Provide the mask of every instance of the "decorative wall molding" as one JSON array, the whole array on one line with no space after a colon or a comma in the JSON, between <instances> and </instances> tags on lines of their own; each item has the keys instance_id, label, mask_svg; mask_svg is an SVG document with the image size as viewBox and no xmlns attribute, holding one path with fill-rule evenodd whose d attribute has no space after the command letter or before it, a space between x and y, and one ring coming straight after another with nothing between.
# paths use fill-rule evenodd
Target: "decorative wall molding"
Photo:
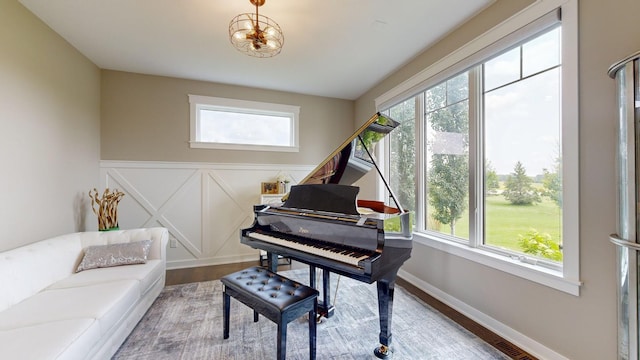
<instances>
[{"instance_id":1,"label":"decorative wall molding","mask_svg":"<svg viewBox=\"0 0 640 360\"><path fill-rule=\"evenodd\" d=\"M111 161L105 160L100 162L101 187L121 190L125 195L118 208L118 218L120 229L161 226L169 229L170 237L166 266L170 269L221 264L258 259L258 251L241 244L239 240L240 229L250 226L254 219L253 206L260 203L260 182L274 181L280 173L290 175L294 184L308 174L316 166L275 164L228 164L138 161Z\"/></svg>"}]
</instances>

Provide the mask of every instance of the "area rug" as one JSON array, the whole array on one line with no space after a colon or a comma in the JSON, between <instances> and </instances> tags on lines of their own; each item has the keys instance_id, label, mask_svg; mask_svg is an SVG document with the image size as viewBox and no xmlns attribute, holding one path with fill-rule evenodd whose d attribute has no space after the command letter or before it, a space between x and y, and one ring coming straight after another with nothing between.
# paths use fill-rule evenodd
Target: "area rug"
<instances>
[{"instance_id":1,"label":"area rug","mask_svg":"<svg viewBox=\"0 0 640 360\"><path fill-rule=\"evenodd\" d=\"M112 360L163 360L226 359L247 360L276 358L276 325L262 316L259 322L254 323L252 310L233 299L231 303L230 339L223 339L222 305L222 285L218 280L212 281L167 286L115 355ZM392 326L392 340L393 360L461 360L510 359L508 357L397 285L395 290ZM332 274L332 287L330 294L335 301L335 315L317 325L317 359L374 359L373 350L378 344L379 325L375 284L368 284ZM308 359L308 321L304 316L288 324L287 345L287 359ZM308 284L308 273L305 268L280 272L284 276Z\"/></svg>"}]
</instances>

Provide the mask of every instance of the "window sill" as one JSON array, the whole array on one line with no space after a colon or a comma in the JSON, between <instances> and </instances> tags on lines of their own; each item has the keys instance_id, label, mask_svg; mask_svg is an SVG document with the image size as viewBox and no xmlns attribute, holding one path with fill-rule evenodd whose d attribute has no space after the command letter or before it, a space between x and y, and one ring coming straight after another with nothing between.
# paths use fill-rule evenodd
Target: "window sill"
<instances>
[{"instance_id":1,"label":"window sill","mask_svg":"<svg viewBox=\"0 0 640 360\"><path fill-rule=\"evenodd\" d=\"M438 239L427 235L413 232L413 238L416 243L431 247L452 255L458 256L463 258L507 273L575 296L579 296L580 287L582 283L580 281L564 278L562 272L522 262L505 256L474 248L471 248L465 245Z\"/></svg>"},{"instance_id":2,"label":"window sill","mask_svg":"<svg viewBox=\"0 0 640 360\"><path fill-rule=\"evenodd\" d=\"M217 143L205 142L189 141L190 147L191 148L212 149L229 150L261 151L288 152L299 152L299 147L295 146L275 146L261 145L239 144L229 144Z\"/></svg>"}]
</instances>

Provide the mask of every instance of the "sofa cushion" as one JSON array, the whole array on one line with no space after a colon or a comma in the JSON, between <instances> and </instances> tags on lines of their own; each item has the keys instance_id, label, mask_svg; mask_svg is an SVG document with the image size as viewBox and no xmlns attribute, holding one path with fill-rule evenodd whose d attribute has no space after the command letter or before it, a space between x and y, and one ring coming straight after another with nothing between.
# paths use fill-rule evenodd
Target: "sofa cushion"
<instances>
[{"instance_id":1,"label":"sofa cushion","mask_svg":"<svg viewBox=\"0 0 640 360\"><path fill-rule=\"evenodd\" d=\"M112 267L116 266L138 264L142 264L146 263L152 240L144 240L124 243L90 246L85 249L83 259L75 271L78 272L91 269Z\"/></svg>"},{"instance_id":2,"label":"sofa cushion","mask_svg":"<svg viewBox=\"0 0 640 360\"><path fill-rule=\"evenodd\" d=\"M81 256L81 244L79 236L75 234L69 234L45 240L8 251L0 253L0 283L3 289L0 293L0 311L4 310L33 295L52 284L73 274L75 267Z\"/></svg>"},{"instance_id":3,"label":"sofa cushion","mask_svg":"<svg viewBox=\"0 0 640 360\"><path fill-rule=\"evenodd\" d=\"M148 259L166 259L166 247L168 240L168 232L166 228L155 227L157 228L145 228L111 231L106 231L84 232L80 234L81 246L83 249L89 246L119 243L126 243L150 239L154 239L150 249Z\"/></svg>"},{"instance_id":4,"label":"sofa cushion","mask_svg":"<svg viewBox=\"0 0 640 360\"><path fill-rule=\"evenodd\" d=\"M100 326L100 334L105 334L113 326L135 305L139 298L139 282L135 280L121 280L116 281L70 288L45 290L23 301L0 313L0 330L5 330L67 319L76 319L80 318L97 319Z\"/></svg>"},{"instance_id":5,"label":"sofa cushion","mask_svg":"<svg viewBox=\"0 0 640 360\"><path fill-rule=\"evenodd\" d=\"M115 281L124 280L137 280L140 284L140 295L144 295L151 288L154 283L164 275L165 269L163 260L148 260L146 264L141 264L98 269L84 271L77 273L50 286L46 289L59 289L76 287Z\"/></svg>"},{"instance_id":6,"label":"sofa cushion","mask_svg":"<svg viewBox=\"0 0 640 360\"><path fill-rule=\"evenodd\" d=\"M54 359L58 360L69 359L84 359L86 354L91 350L100 339L101 335L98 322L93 319L68 319L12 329L0 331L0 351L4 359Z\"/></svg>"}]
</instances>

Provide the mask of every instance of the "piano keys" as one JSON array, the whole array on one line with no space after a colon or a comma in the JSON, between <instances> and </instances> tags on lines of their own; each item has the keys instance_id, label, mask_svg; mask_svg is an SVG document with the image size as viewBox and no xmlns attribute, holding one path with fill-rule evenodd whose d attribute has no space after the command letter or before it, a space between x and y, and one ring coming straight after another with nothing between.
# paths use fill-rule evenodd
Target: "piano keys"
<instances>
[{"instance_id":1,"label":"piano keys","mask_svg":"<svg viewBox=\"0 0 640 360\"><path fill-rule=\"evenodd\" d=\"M284 236L275 237L270 235L265 234L257 232L247 232L246 234L249 238L287 247L294 250L299 250L306 253L313 254L329 259L335 260L341 262L363 269L364 267L362 261L375 255L375 253L369 252L364 252L360 249L356 248L349 249L336 247L331 244L320 241L311 241L304 238L284 238Z\"/></svg>"},{"instance_id":2,"label":"piano keys","mask_svg":"<svg viewBox=\"0 0 640 360\"><path fill-rule=\"evenodd\" d=\"M283 198L283 204L258 205L254 206L255 221L251 227L241 230L241 242L254 248L267 251L271 270L276 271L278 254L310 265L310 285L315 287L315 268L323 269L323 298L319 305L319 313L326 317L331 317L335 310L329 299L329 273L333 272L364 282L377 283L380 327L379 339L381 344L373 351L378 358L390 357L393 293L398 269L411 256L412 242L410 214L402 208L377 165L373 156L376 144L400 124L387 116L377 113L372 117L321 163ZM351 185L374 168L388 191L392 206L380 201L358 199L359 188Z\"/></svg>"}]
</instances>

